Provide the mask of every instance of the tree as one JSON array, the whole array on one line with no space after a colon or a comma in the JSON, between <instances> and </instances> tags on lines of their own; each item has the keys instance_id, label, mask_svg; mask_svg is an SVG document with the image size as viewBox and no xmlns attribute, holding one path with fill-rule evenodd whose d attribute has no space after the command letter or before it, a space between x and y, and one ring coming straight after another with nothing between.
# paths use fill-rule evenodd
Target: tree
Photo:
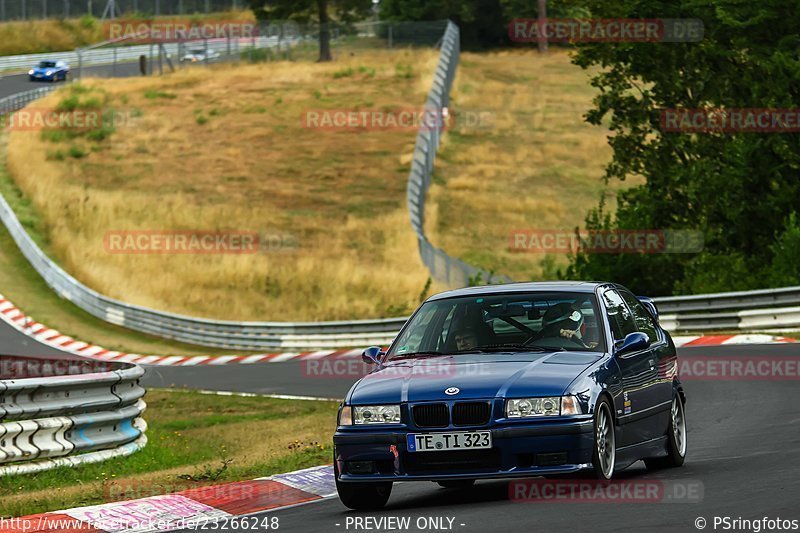
<instances>
[{"instance_id":1,"label":"tree","mask_svg":"<svg viewBox=\"0 0 800 533\"><path fill-rule=\"evenodd\" d=\"M704 23L704 37L700 42L672 43L578 43L575 63L586 69L600 69L591 82L600 92L586 118L591 124L610 124L613 156L606 169L605 180L624 180L631 176L643 176L647 182L621 192L613 218L603 212L602 205L586 217L587 229L702 229L706 248L699 254L663 254L641 255L579 254L574 257L566 276L623 282L639 293L660 294L758 288L798 271L787 267L789 252L797 252L797 225L791 213L800 211L800 137L795 133L669 133L660 130L660 111L665 108L795 108L800 98L800 59L796 51L800 45L800 19L793 4L777 0L742 2L735 0L627 0L619 2L585 0L593 18L697 18ZM780 260L781 273L771 274L771 261Z\"/></svg>"},{"instance_id":2,"label":"tree","mask_svg":"<svg viewBox=\"0 0 800 533\"><path fill-rule=\"evenodd\" d=\"M331 11L335 14L337 22L347 23L364 18L369 14L372 4L372 0L250 0L250 7L259 21L280 20L292 20L302 23L316 22L319 26L319 61L332 61L332 56L330 43L332 22Z\"/></svg>"}]
</instances>

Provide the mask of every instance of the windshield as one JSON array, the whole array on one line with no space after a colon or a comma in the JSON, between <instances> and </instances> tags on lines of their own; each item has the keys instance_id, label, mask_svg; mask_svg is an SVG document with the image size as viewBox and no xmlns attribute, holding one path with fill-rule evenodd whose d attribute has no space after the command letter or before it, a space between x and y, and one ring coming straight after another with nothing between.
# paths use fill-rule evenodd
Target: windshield
<instances>
[{"instance_id":1,"label":"windshield","mask_svg":"<svg viewBox=\"0 0 800 533\"><path fill-rule=\"evenodd\" d=\"M459 297L433 301L424 304L393 344L388 353L388 359L452 354L557 350L605 352L605 342L595 296L590 293L556 293L521 293Z\"/></svg>"},{"instance_id":2,"label":"windshield","mask_svg":"<svg viewBox=\"0 0 800 533\"><path fill-rule=\"evenodd\" d=\"M54 68L56 65L56 63L52 61L43 61L39 63L39 68Z\"/></svg>"}]
</instances>

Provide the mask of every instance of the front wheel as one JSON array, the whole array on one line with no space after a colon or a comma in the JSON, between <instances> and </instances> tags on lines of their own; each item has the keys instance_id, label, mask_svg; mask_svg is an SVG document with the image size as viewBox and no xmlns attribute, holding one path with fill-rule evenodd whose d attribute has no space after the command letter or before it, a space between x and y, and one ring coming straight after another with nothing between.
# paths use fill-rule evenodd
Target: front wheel
<instances>
[{"instance_id":1,"label":"front wheel","mask_svg":"<svg viewBox=\"0 0 800 533\"><path fill-rule=\"evenodd\" d=\"M678 467L684 464L687 448L687 439L686 422L684 404L679 394L676 394L672 401L670 422L667 432L667 456L663 457L645 459L645 464L648 469L657 469Z\"/></svg>"},{"instance_id":2,"label":"front wheel","mask_svg":"<svg viewBox=\"0 0 800 533\"><path fill-rule=\"evenodd\" d=\"M337 491L340 501L347 507L354 510L375 510L383 508L386 504L391 494L392 488L392 482L340 482L338 469L334 462L334 472Z\"/></svg>"},{"instance_id":3,"label":"front wheel","mask_svg":"<svg viewBox=\"0 0 800 533\"><path fill-rule=\"evenodd\" d=\"M615 471L616 446L614 422L610 405L607 399L604 398L598 402L595 410L594 429L594 448L592 456L592 460L593 468L592 472L593 476L599 479L611 479Z\"/></svg>"}]
</instances>

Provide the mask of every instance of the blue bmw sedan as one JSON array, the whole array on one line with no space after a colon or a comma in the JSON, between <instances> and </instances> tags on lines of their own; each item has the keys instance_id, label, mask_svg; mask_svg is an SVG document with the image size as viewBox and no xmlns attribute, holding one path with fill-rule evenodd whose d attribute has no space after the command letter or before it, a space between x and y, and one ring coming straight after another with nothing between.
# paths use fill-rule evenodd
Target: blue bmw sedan
<instances>
[{"instance_id":1,"label":"blue bmw sedan","mask_svg":"<svg viewBox=\"0 0 800 533\"><path fill-rule=\"evenodd\" d=\"M387 504L394 481L434 481L445 487L469 487L478 479L506 478L574 474L606 479L641 459L652 469L682 466L687 448L685 397L677 372L676 348L669 334L659 325L657 308L649 298L635 296L624 287L612 283L550 282L471 287L438 294L425 301L406 323L386 353L377 347L368 348L361 357L375 369L352 387L340 408L334 442L334 467L338 494L343 504L352 509L377 509Z\"/></svg>"}]
</instances>

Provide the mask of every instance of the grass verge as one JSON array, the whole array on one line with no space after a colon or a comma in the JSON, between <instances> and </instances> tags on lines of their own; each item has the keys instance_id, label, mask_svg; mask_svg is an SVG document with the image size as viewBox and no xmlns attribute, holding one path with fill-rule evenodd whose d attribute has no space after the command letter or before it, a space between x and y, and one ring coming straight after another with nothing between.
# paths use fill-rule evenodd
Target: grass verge
<instances>
[{"instance_id":1,"label":"grass verge","mask_svg":"<svg viewBox=\"0 0 800 533\"><path fill-rule=\"evenodd\" d=\"M557 268L567 264L567 256L516 252L510 249L510 234L516 230L555 230L568 235L583 224L588 209L596 206L601 194L610 196L607 204L613 212L616 192L621 186L606 187L602 179L605 165L610 161L611 151L607 143L608 128L586 124L582 119L598 90L589 85L589 74L571 63L568 51L552 49L546 56L530 50L503 51L489 54L463 53L452 95L452 106L456 116L455 126L445 135L428 204L427 231L432 242L452 255L488 270L508 275L516 280L553 279Z\"/></svg>"},{"instance_id":2,"label":"grass verge","mask_svg":"<svg viewBox=\"0 0 800 533\"><path fill-rule=\"evenodd\" d=\"M144 416L148 423L148 444L145 449L131 456L92 465L58 469L31 475L2 477L0 481L0 517L11 517L180 491L201 486L256 478L332 462L331 442L338 407L336 402L283 400L266 398L205 395L186 391L150 391L146 398L148 408Z\"/></svg>"}]
</instances>

